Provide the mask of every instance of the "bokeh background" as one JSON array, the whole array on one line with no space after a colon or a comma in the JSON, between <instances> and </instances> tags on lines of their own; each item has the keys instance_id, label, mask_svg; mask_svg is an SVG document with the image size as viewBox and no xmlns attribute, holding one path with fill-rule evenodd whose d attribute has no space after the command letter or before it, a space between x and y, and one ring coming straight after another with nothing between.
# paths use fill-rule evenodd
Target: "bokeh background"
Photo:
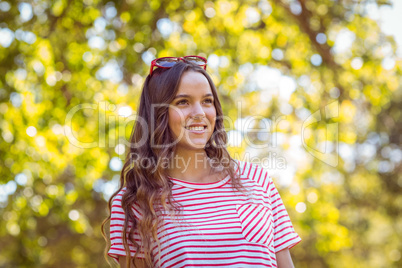
<instances>
[{"instance_id":1,"label":"bokeh background","mask_svg":"<svg viewBox=\"0 0 402 268\"><path fill-rule=\"evenodd\" d=\"M235 158L264 162L280 192L302 242L291 250L295 267L402 267L402 182L401 161L402 53L392 33L401 33L402 17L400 1L372 0L271 0L167 1L36 0L32 1L0 1L0 267L108 267L103 255L105 244L100 231L101 222L107 215L107 201L117 186L135 116L142 84L148 72L151 59L163 56L201 55L208 58L208 70L217 85L225 113L230 119L225 122L229 136L229 149ZM399 6L399 13L391 12Z\"/></svg>"}]
</instances>

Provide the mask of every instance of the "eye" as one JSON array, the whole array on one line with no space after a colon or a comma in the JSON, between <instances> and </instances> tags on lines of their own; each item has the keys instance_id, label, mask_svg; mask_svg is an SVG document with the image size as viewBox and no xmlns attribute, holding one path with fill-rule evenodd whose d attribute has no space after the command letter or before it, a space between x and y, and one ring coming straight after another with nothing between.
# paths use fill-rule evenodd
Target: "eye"
<instances>
[{"instance_id":1,"label":"eye","mask_svg":"<svg viewBox=\"0 0 402 268\"><path fill-rule=\"evenodd\" d=\"M209 99L205 99L206 104L207 103L211 103L209 104L213 103L213 99L211 98L207 98Z\"/></svg>"},{"instance_id":2,"label":"eye","mask_svg":"<svg viewBox=\"0 0 402 268\"><path fill-rule=\"evenodd\" d=\"M185 104L187 103L187 100L179 100L176 104L176 105Z\"/></svg>"}]
</instances>

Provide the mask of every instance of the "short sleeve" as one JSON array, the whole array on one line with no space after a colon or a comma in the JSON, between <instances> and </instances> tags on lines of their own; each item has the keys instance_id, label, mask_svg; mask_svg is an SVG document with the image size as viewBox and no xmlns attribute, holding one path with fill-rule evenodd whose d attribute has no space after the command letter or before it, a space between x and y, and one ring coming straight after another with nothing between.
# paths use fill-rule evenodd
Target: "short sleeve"
<instances>
[{"instance_id":1,"label":"short sleeve","mask_svg":"<svg viewBox=\"0 0 402 268\"><path fill-rule=\"evenodd\" d=\"M123 190L117 194L113 200L112 205L111 211L110 230L110 238L111 246L108 252L108 255L113 258L118 262L118 256L126 256L126 254L123 243L123 231L125 218L125 214L121 204L121 199L124 192ZM128 240L128 244L130 249L130 253L133 258L136 251L136 247ZM141 240L138 232L135 229L134 234L134 238L136 243L140 244ZM143 252L139 252L137 256L139 258L144 258ZM129 222L128 227L127 233L129 232L133 222ZM138 212L133 208L137 217Z\"/></svg>"},{"instance_id":2,"label":"short sleeve","mask_svg":"<svg viewBox=\"0 0 402 268\"><path fill-rule=\"evenodd\" d=\"M285 207L279 194L271 178L269 176L269 190L272 209L274 225L274 248L276 253L282 250L287 248L291 248L295 245L301 241L301 239L295 231Z\"/></svg>"}]
</instances>

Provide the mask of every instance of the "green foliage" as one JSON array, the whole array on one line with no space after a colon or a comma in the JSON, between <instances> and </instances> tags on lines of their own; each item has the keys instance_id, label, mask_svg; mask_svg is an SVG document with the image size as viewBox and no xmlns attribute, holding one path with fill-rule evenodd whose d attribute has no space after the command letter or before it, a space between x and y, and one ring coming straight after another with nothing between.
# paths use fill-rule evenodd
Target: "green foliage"
<instances>
[{"instance_id":1,"label":"green foliage","mask_svg":"<svg viewBox=\"0 0 402 268\"><path fill-rule=\"evenodd\" d=\"M402 201L401 152L401 77L402 61L395 56L396 46L394 40L382 33L376 22L367 16L367 4L386 5L386 1L287 1L283 0L239 1L156 1L130 0L122 1L79 0L37 1L28 2L0 1L0 101L0 175L0 245L0 267L108 267L102 256L105 243L100 232L100 224L107 215L106 201L119 177L119 161L124 160L124 140L128 141L135 117L118 116L128 107L136 111L142 83L149 70L149 61L155 57L196 54L209 57L208 71L218 86L225 114L233 120L257 115L256 129L261 118L271 119L269 139L264 139L252 132L244 134L241 145L230 147L231 154L243 157L249 154L263 158L273 151L286 160L287 170L276 170L274 177L296 229L302 238L302 243L291 250L296 267L401 267ZM315 153L324 141L336 148L325 155ZM303 124L310 114L319 119L304 128ZM255 149L252 144L270 144L266 149ZM226 121L229 132L234 125ZM338 47L350 42L344 50ZM329 161L326 155L336 155ZM30 6L34 16L29 17Z\"/></svg>"}]
</instances>

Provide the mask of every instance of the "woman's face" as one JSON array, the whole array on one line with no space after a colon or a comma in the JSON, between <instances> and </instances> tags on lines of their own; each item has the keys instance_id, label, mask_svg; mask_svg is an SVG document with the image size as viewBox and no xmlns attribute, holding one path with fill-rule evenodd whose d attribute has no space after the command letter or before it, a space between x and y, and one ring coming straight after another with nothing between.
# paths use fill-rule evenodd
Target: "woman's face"
<instances>
[{"instance_id":1,"label":"woman's face","mask_svg":"<svg viewBox=\"0 0 402 268\"><path fill-rule=\"evenodd\" d=\"M214 99L211 88L205 76L198 72L189 71L183 74L174 100L170 103L168 113L169 120L168 121L169 127L174 136L177 149L184 149L188 150L203 149L210 138L214 130L216 117L216 110L214 104Z\"/></svg>"}]
</instances>

